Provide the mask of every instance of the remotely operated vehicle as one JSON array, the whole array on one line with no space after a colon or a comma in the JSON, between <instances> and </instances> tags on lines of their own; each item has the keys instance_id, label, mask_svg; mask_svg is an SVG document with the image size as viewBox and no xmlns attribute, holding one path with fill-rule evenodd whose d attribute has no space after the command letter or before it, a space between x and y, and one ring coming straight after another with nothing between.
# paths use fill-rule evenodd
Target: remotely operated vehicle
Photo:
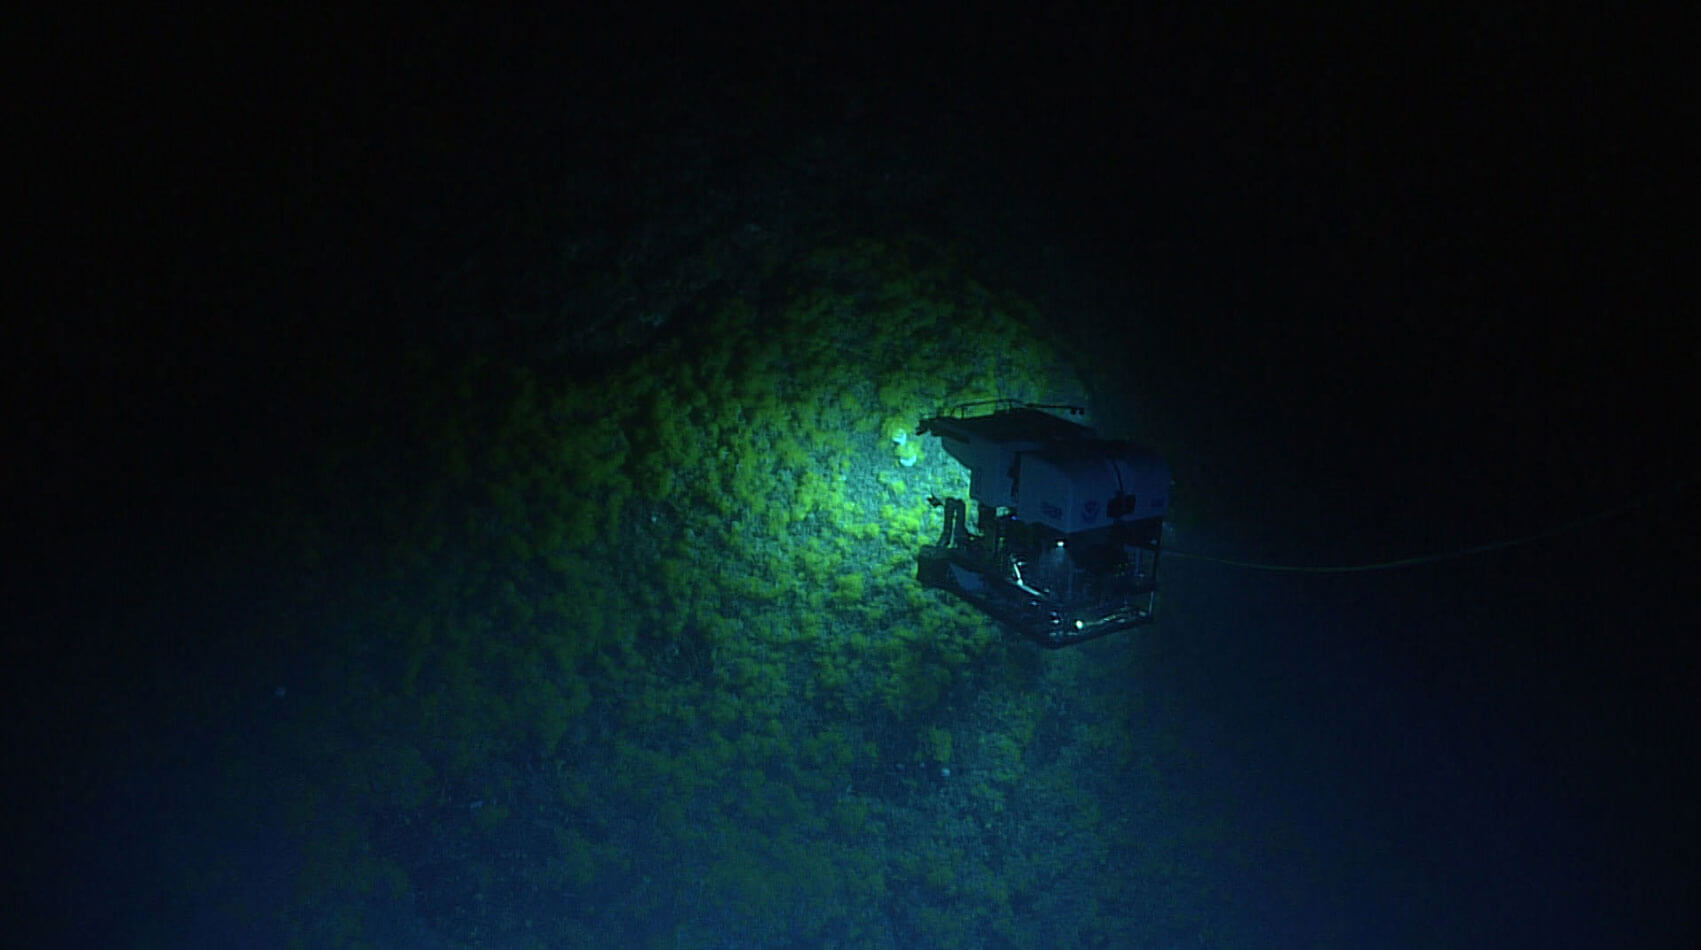
<instances>
[{"instance_id":1,"label":"remotely operated vehicle","mask_svg":"<svg viewBox=\"0 0 1701 950\"><path fill-rule=\"evenodd\" d=\"M918 578L923 585L951 593L1045 648L1064 647L1153 622L1163 521L1168 505L1172 471L1162 457L1130 442L1100 439L1093 430L1057 413L1084 416L1082 408L999 401L957 407L919 422L917 434L938 436L946 452L969 470L969 498L930 497L929 502L943 510L944 524L937 543L924 546L918 554Z\"/></svg>"}]
</instances>

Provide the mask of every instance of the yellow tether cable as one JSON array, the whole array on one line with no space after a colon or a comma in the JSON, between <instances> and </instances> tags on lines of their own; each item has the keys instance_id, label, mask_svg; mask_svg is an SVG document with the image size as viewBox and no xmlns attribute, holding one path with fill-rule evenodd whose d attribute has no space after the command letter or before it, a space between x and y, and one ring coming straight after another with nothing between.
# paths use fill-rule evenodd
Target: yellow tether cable
<instances>
[{"instance_id":1,"label":"yellow tether cable","mask_svg":"<svg viewBox=\"0 0 1701 950\"><path fill-rule=\"evenodd\" d=\"M1577 530L1644 504L1656 493L1648 493L1622 504L1527 535L1494 541L1454 550L1379 562L1345 565L1305 566L1248 561L1164 548L1162 556L1194 559L1253 570L1292 573L1325 574L1358 573L1389 570L1462 558L1534 543ZM1675 495L1694 482L1684 482L1669 491Z\"/></svg>"}]
</instances>

